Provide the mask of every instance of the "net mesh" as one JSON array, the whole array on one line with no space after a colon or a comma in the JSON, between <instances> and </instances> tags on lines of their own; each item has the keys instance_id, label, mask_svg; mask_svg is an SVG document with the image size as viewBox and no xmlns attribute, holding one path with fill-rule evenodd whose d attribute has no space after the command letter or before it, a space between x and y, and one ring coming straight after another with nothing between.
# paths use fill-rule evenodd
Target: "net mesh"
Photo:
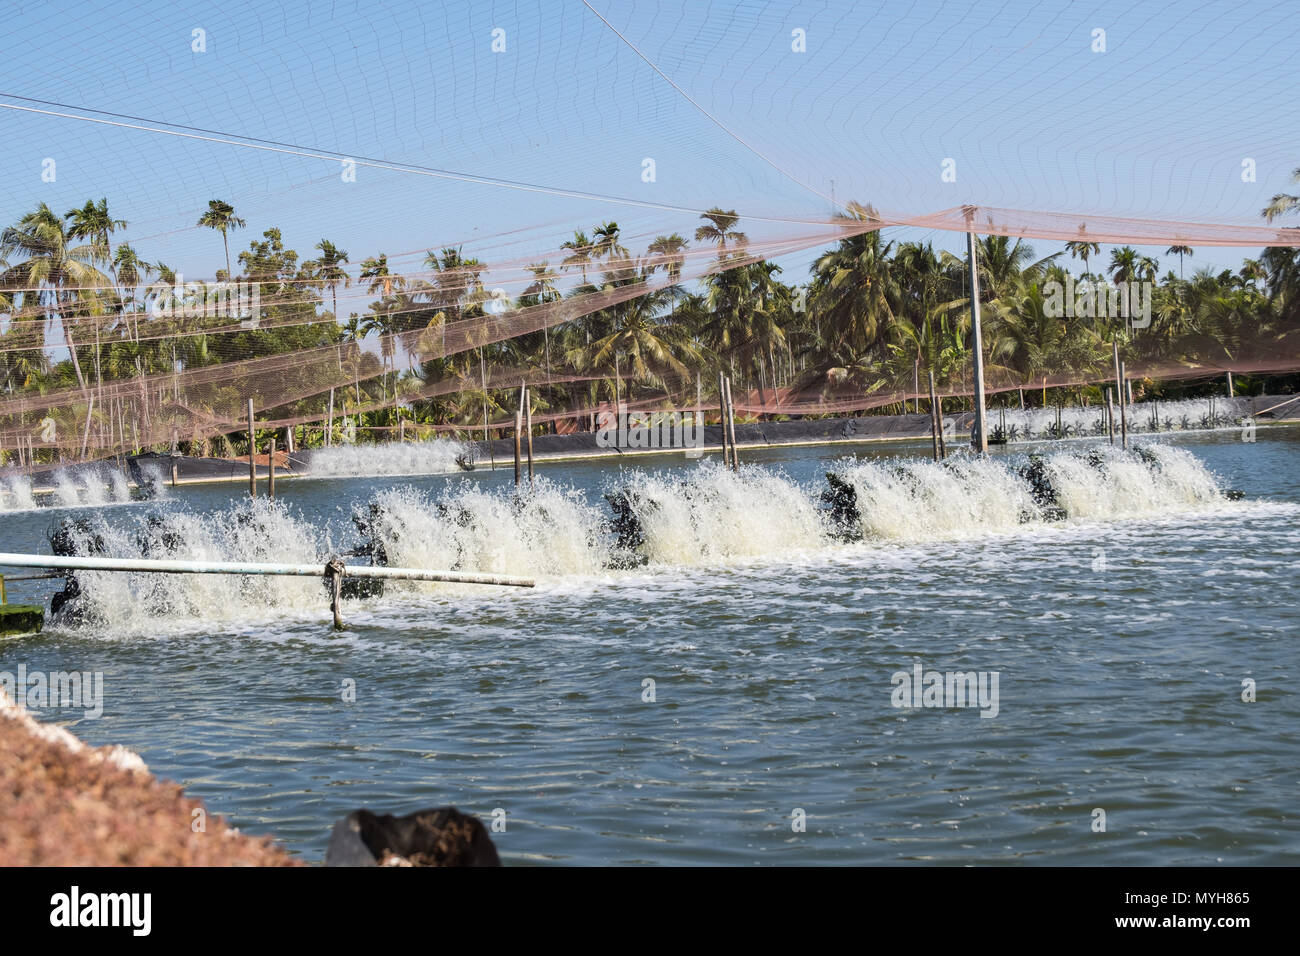
<instances>
[{"instance_id":1,"label":"net mesh","mask_svg":"<svg viewBox=\"0 0 1300 956\"><path fill-rule=\"evenodd\" d=\"M530 384L539 427L580 428L619 397L638 407L716 407L716 370L736 379L738 411L753 416L842 414L916 399L930 370L948 396L971 394L963 233L1005 238L981 265L988 389L1066 388L1109 380L1109 340L1119 338L1131 377L1170 381L1300 370L1300 237L1287 193L1299 121L1240 110L1240 89L1282 102L1294 79L1279 38L1291 28L1280 8L1232 21L1158 2L1155 10L998 7L928 15L836 3L801 13L748 4L486 2L455 12L398 2L379 10L343 3L294 23L253 3L232 3L180 33L161 11L70 4L54 25L16 6L0 14L15 49L0 68L0 132L41 155L31 174L0 183L8 227L0 244L0 454L8 466L31 468L189 442L191 451L234 454L250 399L262 428L315 425L347 417L375 436L400 432L399 418L417 419L424 433L511 425L513 388ZM1112 314L1073 321L1044 315L1045 286L1071 273L1155 287L1148 324ZM225 230L199 224L219 195L234 205Z\"/></svg>"}]
</instances>

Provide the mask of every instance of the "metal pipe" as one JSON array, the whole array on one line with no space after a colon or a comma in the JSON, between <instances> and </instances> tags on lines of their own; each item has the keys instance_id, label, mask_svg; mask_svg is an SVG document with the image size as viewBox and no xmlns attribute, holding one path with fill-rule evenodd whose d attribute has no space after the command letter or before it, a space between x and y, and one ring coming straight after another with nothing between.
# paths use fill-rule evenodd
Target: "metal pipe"
<instances>
[{"instance_id":1,"label":"metal pipe","mask_svg":"<svg viewBox=\"0 0 1300 956\"><path fill-rule=\"evenodd\" d=\"M85 556L66 557L12 553L0 553L0 566L95 571L126 571L160 573L213 573L321 577L328 575L324 564L297 564L127 559ZM344 567L344 574L350 577L396 579L525 587L535 587L534 579L515 576L360 565Z\"/></svg>"}]
</instances>

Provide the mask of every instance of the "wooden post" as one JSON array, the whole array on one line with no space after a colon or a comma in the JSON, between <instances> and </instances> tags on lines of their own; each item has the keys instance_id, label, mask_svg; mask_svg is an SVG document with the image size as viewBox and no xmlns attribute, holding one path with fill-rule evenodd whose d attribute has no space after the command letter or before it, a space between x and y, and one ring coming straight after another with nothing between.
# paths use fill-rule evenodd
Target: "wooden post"
<instances>
[{"instance_id":1,"label":"wooden post","mask_svg":"<svg viewBox=\"0 0 1300 956\"><path fill-rule=\"evenodd\" d=\"M514 449L514 482L516 487L520 486L521 478L521 441L522 419L522 410L517 408L515 416Z\"/></svg>"},{"instance_id":2,"label":"wooden post","mask_svg":"<svg viewBox=\"0 0 1300 956\"><path fill-rule=\"evenodd\" d=\"M249 462L250 472L250 497L257 498L257 488L255 466L255 444L254 411L253 401L250 397L247 402Z\"/></svg>"},{"instance_id":3,"label":"wooden post","mask_svg":"<svg viewBox=\"0 0 1300 956\"><path fill-rule=\"evenodd\" d=\"M88 445L95 399L94 394L91 394L89 400L85 427L83 435L83 438L79 460L85 460Z\"/></svg>"},{"instance_id":4,"label":"wooden post","mask_svg":"<svg viewBox=\"0 0 1300 956\"><path fill-rule=\"evenodd\" d=\"M1105 396L1107 415L1109 438L1110 444L1114 445L1115 432L1114 409L1112 399L1112 390L1108 386L1105 390Z\"/></svg>"},{"instance_id":5,"label":"wooden post","mask_svg":"<svg viewBox=\"0 0 1300 956\"><path fill-rule=\"evenodd\" d=\"M404 418L399 420L399 443L404 443L405 420Z\"/></svg>"},{"instance_id":6,"label":"wooden post","mask_svg":"<svg viewBox=\"0 0 1300 956\"><path fill-rule=\"evenodd\" d=\"M534 465L533 442L531 410L531 394L525 387L524 397L525 395L524 406L525 426L527 438L527 452L528 478L531 487L534 480Z\"/></svg>"},{"instance_id":7,"label":"wooden post","mask_svg":"<svg viewBox=\"0 0 1300 956\"><path fill-rule=\"evenodd\" d=\"M334 627L337 631L343 629L343 624L341 616L341 588L345 567L340 557L334 556L326 566L325 573L330 582L331 606Z\"/></svg>"},{"instance_id":8,"label":"wooden post","mask_svg":"<svg viewBox=\"0 0 1300 956\"><path fill-rule=\"evenodd\" d=\"M1063 437L1062 430L1062 404L1058 401L1056 409L1057 439L1059 440Z\"/></svg>"},{"instance_id":9,"label":"wooden post","mask_svg":"<svg viewBox=\"0 0 1300 956\"><path fill-rule=\"evenodd\" d=\"M177 462L178 450L178 433L177 429L173 428L172 433L171 460L170 459L171 485L174 489L177 485L178 479L178 466Z\"/></svg>"},{"instance_id":10,"label":"wooden post","mask_svg":"<svg viewBox=\"0 0 1300 956\"><path fill-rule=\"evenodd\" d=\"M724 467L730 466L730 456L726 422L727 418L727 407L725 381L725 374L719 369L718 376L718 388L720 412L719 421L722 437L722 447L724 458Z\"/></svg>"},{"instance_id":11,"label":"wooden post","mask_svg":"<svg viewBox=\"0 0 1300 956\"><path fill-rule=\"evenodd\" d=\"M1125 397L1123 389L1121 389L1120 416L1121 414L1121 435L1122 447L1127 449L1127 418L1128 402ZM1121 360L1120 363L1120 373L1121 381L1127 383L1125 363Z\"/></svg>"},{"instance_id":12,"label":"wooden post","mask_svg":"<svg viewBox=\"0 0 1300 956\"><path fill-rule=\"evenodd\" d=\"M734 409L730 377L726 381L726 397L728 413L728 435L732 451L732 471L738 470L738 451L735 432Z\"/></svg>"},{"instance_id":13,"label":"wooden post","mask_svg":"<svg viewBox=\"0 0 1300 956\"><path fill-rule=\"evenodd\" d=\"M1235 395L1232 372L1228 370L1227 375L1227 395L1230 399L1235 397Z\"/></svg>"},{"instance_id":14,"label":"wooden post","mask_svg":"<svg viewBox=\"0 0 1300 956\"><path fill-rule=\"evenodd\" d=\"M329 397L327 424L324 445L329 448L332 444L332 434L334 418L334 389L330 388Z\"/></svg>"},{"instance_id":15,"label":"wooden post","mask_svg":"<svg viewBox=\"0 0 1300 956\"><path fill-rule=\"evenodd\" d=\"M1120 414L1120 426L1122 447L1127 449L1126 423L1124 393L1124 381L1121 361L1119 357L1117 341L1113 339L1112 344L1114 370L1118 402Z\"/></svg>"},{"instance_id":16,"label":"wooden post","mask_svg":"<svg viewBox=\"0 0 1300 956\"><path fill-rule=\"evenodd\" d=\"M294 425L288 425L285 432L286 446L287 453L291 455L295 452L295 446Z\"/></svg>"},{"instance_id":17,"label":"wooden post","mask_svg":"<svg viewBox=\"0 0 1300 956\"><path fill-rule=\"evenodd\" d=\"M937 411L937 403L934 376L933 370L929 370L929 377L930 413L933 450L933 459L937 462L940 457L939 443L940 439L940 426Z\"/></svg>"},{"instance_id":18,"label":"wooden post","mask_svg":"<svg viewBox=\"0 0 1300 956\"><path fill-rule=\"evenodd\" d=\"M268 495L270 499L274 500L275 496L275 463L276 439L272 436L269 440L269 445L268 462L269 466L268 479Z\"/></svg>"}]
</instances>

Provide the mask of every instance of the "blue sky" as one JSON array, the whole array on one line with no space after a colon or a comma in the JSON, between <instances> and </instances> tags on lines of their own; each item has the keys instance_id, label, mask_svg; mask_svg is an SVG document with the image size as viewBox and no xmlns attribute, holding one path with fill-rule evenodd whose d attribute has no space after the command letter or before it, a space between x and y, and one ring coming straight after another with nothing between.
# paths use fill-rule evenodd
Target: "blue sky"
<instances>
[{"instance_id":1,"label":"blue sky","mask_svg":"<svg viewBox=\"0 0 1300 956\"><path fill-rule=\"evenodd\" d=\"M359 156L692 209L722 204L752 218L750 232L781 234L800 228L779 221L826 217L831 195L871 202L883 210L919 215L971 202L1015 208L1260 225L1259 211L1300 163L1294 53L1300 21L1292 4L1134 3L744 2L705 4L689 0L590 0L667 78L658 74L580 0L455 3L101 3L9 4L0 19L0 102L50 109L11 98L16 95ZM232 253L273 224L305 258L322 236L349 250L354 263L381 250L411 269L426 249L459 242L486 259L544 254L575 228L613 218L635 237L694 230L695 215L363 167L345 183L335 162L0 109L0 216L9 223L42 200L60 212L103 195L141 253L197 278L223 265L220 237L194 225L209 198L226 198L249 223L232 237ZM1202 248L1187 266L1235 266L1258 250ZM899 228L890 237L929 239L957 251L960 235ZM803 279L811 252L783 259L787 281ZM1255 160L1256 182L1240 180L1244 158ZM955 160L957 182L940 179L943 160ZM55 182L41 181L45 159L56 160ZM805 30L806 51L792 50L793 30ZM1106 30L1106 52L1093 51L1095 29ZM655 182L643 181L644 159L655 160ZM505 51L493 52L493 30L504 30ZM192 51L195 29L204 30L205 52ZM1036 242L1040 255L1060 245Z\"/></svg>"}]
</instances>

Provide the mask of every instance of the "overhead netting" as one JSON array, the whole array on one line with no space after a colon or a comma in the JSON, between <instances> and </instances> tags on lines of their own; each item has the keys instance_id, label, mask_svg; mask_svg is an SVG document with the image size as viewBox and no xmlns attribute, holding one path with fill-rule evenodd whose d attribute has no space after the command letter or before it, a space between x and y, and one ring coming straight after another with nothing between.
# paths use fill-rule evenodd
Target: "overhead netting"
<instances>
[{"instance_id":1,"label":"overhead netting","mask_svg":"<svg viewBox=\"0 0 1300 956\"><path fill-rule=\"evenodd\" d=\"M456 10L413 3L336 4L291 18L260 5L71 4L50 15L12 7L0 15L9 50L0 67L0 134L16 146L15 172L0 183L0 454L8 466L32 468L178 444L197 454L237 454L250 399L261 428L300 427L299 441L324 441L327 425L346 419L368 436L511 428L518 386L529 384L537 428L582 429L609 406L716 408L719 369L735 381L737 411L749 416L844 414L928 396L928 374L948 397L972 393L966 232L980 236L981 313L990 391L1072 389L1110 381L1111 341L1119 342L1130 376L1154 383L1284 374L1300 369L1300 229L1290 179L1300 122L1284 110L1264 121L1240 102L1286 102L1295 84L1285 45L1289 15L1279 7L1242 16L1178 6L1006 4L968 9L829 3L810 10L738 3L488 2ZM1089 307L1053 313L1051 282L1085 295ZM1147 295L1147 311L1113 308L1119 286Z\"/></svg>"}]
</instances>

